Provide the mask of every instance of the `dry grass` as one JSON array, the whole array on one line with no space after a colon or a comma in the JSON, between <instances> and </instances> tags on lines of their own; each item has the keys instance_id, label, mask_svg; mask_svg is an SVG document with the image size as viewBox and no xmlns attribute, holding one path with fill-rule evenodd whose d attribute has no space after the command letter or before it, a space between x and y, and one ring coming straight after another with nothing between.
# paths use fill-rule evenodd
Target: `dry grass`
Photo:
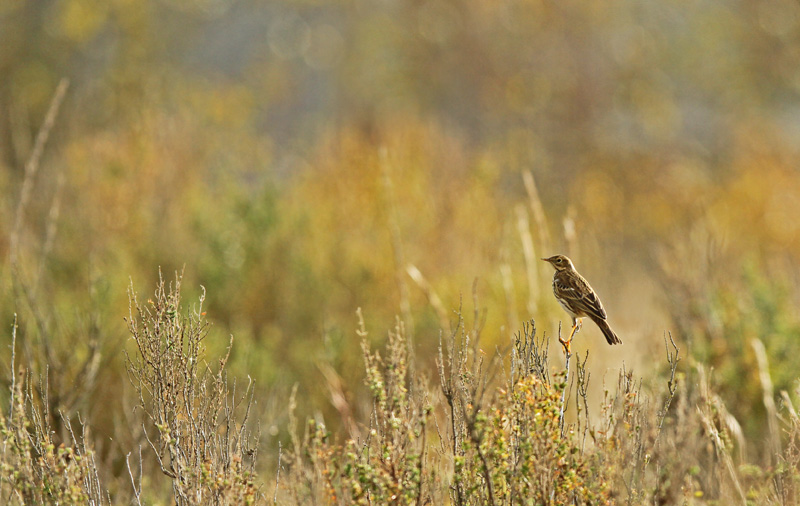
<instances>
[{"instance_id":1,"label":"dry grass","mask_svg":"<svg viewBox=\"0 0 800 506\"><path fill-rule=\"evenodd\" d=\"M524 325L508 352L487 354L481 347L482 313L476 310L468 326L460 311L453 331L441 337L436 371L418 371L403 322L398 319L383 351L371 350L362 318L357 334L363 341L364 380L370 409L365 417L340 386L328 385L331 392L338 392L338 407L351 437L333 435L320 416L301 423L295 414L297 390L288 401L290 446L279 454L274 490L266 491L264 467L257 467L258 421L249 419L254 399L251 386L239 392L225 372L228 355L208 360L203 343L208 331L201 299L195 307L182 306L180 277L168 285L162 278L153 297L142 304L133 292L128 327L137 351L127 358L127 368L137 399L141 428L142 446L129 448L126 459L129 490L111 495L103 486L90 431L83 423L77 436L68 417L50 413L51 401L35 392L48 392L46 375L37 389L26 369L12 362L11 404L0 420L2 439L0 495L8 504L158 504L166 483L176 504L266 504L270 495L274 504L495 504L794 504L800 479L800 419L785 391L781 408L769 402L772 466L746 461L741 429L713 388L704 367L685 360L672 336L665 336L666 358L663 371L651 382L623 370L614 385L605 385L599 411L589 409L599 401L588 397L587 355L570 357L569 368L555 366L547 353L549 338L538 335L534 322ZM761 370L765 399L773 400L766 362ZM328 370L327 379L336 383L337 372Z\"/></svg>"},{"instance_id":2,"label":"dry grass","mask_svg":"<svg viewBox=\"0 0 800 506\"><path fill-rule=\"evenodd\" d=\"M185 37L181 30L137 29L185 18L172 2L115 2L112 10L79 8L86 2L64 1L53 7L12 1L0 16L16 27L1 48L4 75L0 106L0 218L0 320L13 345L0 348L3 375L0 504L410 503L415 504L795 504L797 495L800 431L797 413L800 260L800 159L785 102L792 100L793 32L767 1L729 5L695 1L685 16L651 14L686 11L684 3L646 8L628 1L597 17L595 1L553 9L539 2L490 3L386 2L269 5L304 20L308 32L338 30L351 48L340 67L305 69L303 58L265 60L260 49L237 52L248 65L232 73L176 60ZM622 349L596 348L577 357L547 356L549 338L529 325L508 345L521 320L535 316L540 328L554 329L563 313L547 290L546 266L536 258L560 251L572 255L599 290L616 326L632 337ZM274 17L252 2L176 25L229 28L251 8L256 21ZM209 297L191 308L183 305L179 278L171 286L154 275L159 264L169 271L188 264L186 285L205 283ZM476 276L488 311L452 317L453 300ZM126 286L130 278L157 286L151 299L133 296L126 329ZM673 329L663 361L645 343L663 327ZM638 366L600 384L596 371L623 360ZM364 306L366 322L352 335L353 308ZM410 34L441 31L438 42ZM254 49L275 45L257 33ZM206 307L219 331L208 331Z\"/></svg>"},{"instance_id":3,"label":"dry grass","mask_svg":"<svg viewBox=\"0 0 800 506\"><path fill-rule=\"evenodd\" d=\"M439 385L430 385L408 373L413 356L409 355L402 324L390 332L384 356L364 346L367 385L372 397L372 413L363 423L365 438L337 440L320 420L309 421L300 437L293 424L293 450L281 475L276 501L280 504L731 504L793 504L798 481L797 416L790 405L785 414L772 413L788 441L786 450L773 456L781 462L777 467L759 467L740 458L735 425L721 398L710 389L702 367L688 367L671 335L665 336L665 366L656 388L644 389L642 379L623 369L613 387L606 386L599 417L589 420L589 405L598 401L587 397L586 357L573 359L573 379L567 380L568 371L553 367L547 354L547 338L537 336L533 322L525 325L508 357L488 359L480 347L480 326L467 330L460 315L458 327L441 343L438 364ZM575 411L571 422L565 422L564 409Z\"/></svg>"},{"instance_id":4,"label":"dry grass","mask_svg":"<svg viewBox=\"0 0 800 506\"><path fill-rule=\"evenodd\" d=\"M8 409L0 413L0 434L2 441L0 452L0 500L4 504L81 504L102 505L112 503L106 491L101 487L95 453L85 425L80 422L80 434L76 435L70 420L61 413L53 414L46 377L35 386L28 369L22 367L16 373L16 321L12 331L11 347L12 351L10 401ZM37 392L42 392L44 397L39 397Z\"/></svg>"}]
</instances>

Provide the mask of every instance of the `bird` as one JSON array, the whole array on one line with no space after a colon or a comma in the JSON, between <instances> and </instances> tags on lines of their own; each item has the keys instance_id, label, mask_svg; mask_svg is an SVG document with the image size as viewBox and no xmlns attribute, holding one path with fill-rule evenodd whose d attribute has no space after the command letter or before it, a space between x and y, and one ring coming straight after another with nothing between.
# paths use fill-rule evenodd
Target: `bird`
<instances>
[{"instance_id":1,"label":"bird","mask_svg":"<svg viewBox=\"0 0 800 506\"><path fill-rule=\"evenodd\" d=\"M621 340L611 328L607 322L607 314L601 302L596 293L586 280L578 273L570 259L563 255L556 255L541 259L549 263L556 269L553 279L553 291L556 299L565 310L572 318L572 328L568 340L563 340L559 335L559 340L564 347L566 352L569 353L572 339L581 326L583 317L588 317L597 325L610 345L622 344Z\"/></svg>"}]
</instances>

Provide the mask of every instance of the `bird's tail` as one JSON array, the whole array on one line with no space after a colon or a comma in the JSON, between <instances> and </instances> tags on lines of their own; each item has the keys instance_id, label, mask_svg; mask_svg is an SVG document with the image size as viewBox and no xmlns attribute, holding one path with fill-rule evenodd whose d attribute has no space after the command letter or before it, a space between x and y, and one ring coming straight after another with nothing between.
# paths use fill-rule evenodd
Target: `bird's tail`
<instances>
[{"instance_id":1,"label":"bird's tail","mask_svg":"<svg viewBox=\"0 0 800 506\"><path fill-rule=\"evenodd\" d=\"M594 322L600 329L604 335L609 345L619 344L623 344L621 340L615 333L604 319L598 319L591 318Z\"/></svg>"}]
</instances>

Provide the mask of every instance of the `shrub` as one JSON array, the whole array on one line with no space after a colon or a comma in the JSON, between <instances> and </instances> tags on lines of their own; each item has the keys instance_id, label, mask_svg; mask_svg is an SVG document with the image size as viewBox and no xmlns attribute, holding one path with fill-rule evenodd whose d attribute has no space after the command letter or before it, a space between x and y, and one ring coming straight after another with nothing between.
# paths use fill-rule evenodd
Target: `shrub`
<instances>
[{"instance_id":1,"label":"shrub","mask_svg":"<svg viewBox=\"0 0 800 506\"><path fill-rule=\"evenodd\" d=\"M160 279L153 299L141 304L131 289L130 296L131 308L128 326L138 354L127 358L127 371L139 399L139 406L145 415L143 426L144 435L157 460L161 472L171 479L175 502L180 505L209 504L253 504L263 499L255 481L255 461L258 439L248 430L248 419L253 401L251 384L241 393L237 394L235 381L231 389L225 370L228 355L220 359L214 368L206 362L204 342L209 326L202 308L204 294L197 306L184 313L181 304L181 277L168 286ZM141 493L140 488L134 491L138 500Z\"/></svg>"},{"instance_id":2,"label":"shrub","mask_svg":"<svg viewBox=\"0 0 800 506\"><path fill-rule=\"evenodd\" d=\"M87 505L101 506L110 502L101 486L93 448L87 438L85 426L81 423L82 433L78 437L74 432L70 420L60 412L58 418L61 422L58 433L51 422L47 380L34 389L27 371L23 366L18 376L15 371L16 321L12 333L11 392L9 412L0 414L0 436L2 443L0 450L0 494L6 504Z\"/></svg>"},{"instance_id":3,"label":"shrub","mask_svg":"<svg viewBox=\"0 0 800 506\"><path fill-rule=\"evenodd\" d=\"M296 504L446 504L468 505L499 504L559 504L568 502L602 504L609 502L610 487L599 454L582 450L576 431L563 428L563 407L567 385L564 373L557 374L552 381L520 358L512 361L512 375L504 382L497 381L500 359L485 362L479 346L480 329L465 330L461 318L456 329L440 347L439 364L440 392L430 389L414 370L413 356L409 354L404 327L399 321L389 336L385 357L363 345L367 384L373 402L365 437L337 443L321 421L308 421L303 438L295 435L281 497ZM548 368L539 346L535 348L535 359ZM534 336L526 333L521 339L533 344ZM367 335L362 325L359 335ZM526 346L518 342L518 351Z\"/></svg>"}]
</instances>

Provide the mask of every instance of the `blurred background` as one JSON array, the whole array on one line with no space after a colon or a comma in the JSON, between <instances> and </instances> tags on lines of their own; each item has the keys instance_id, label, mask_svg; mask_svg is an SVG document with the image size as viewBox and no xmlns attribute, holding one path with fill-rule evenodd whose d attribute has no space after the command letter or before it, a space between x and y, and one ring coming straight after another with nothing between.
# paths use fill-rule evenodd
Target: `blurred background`
<instances>
[{"instance_id":1,"label":"blurred background","mask_svg":"<svg viewBox=\"0 0 800 506\"><path fill-rule=\"evenodd\" d=\"M119 477L136 437L125 432L133 395L124 369L124 353L131 345L126 325L129 286L146 301L161 271L168 280L181 270L187 308L206 288L206 313L214 325L207 343L210 357L223 352L233 334L232 375L257 380L264 460L274 467L273 449L285 434L287 392L297 383L300 413L335 418L330 398L339 392L356 404L364 388L356 309L362 308L371 342L379 345L398 317L411 330L420 373L432 377L440 330L450 332L458 309L485 311L484 351L505 350L524 321L535 317L539 331L554 336L567 318L550 293L551 268L538 257L567 253L597 290L624 345L611 349L588 321L574 343L579 354L589 349L595 388L624 364L643 374L662 368L665 331L670 331L687 358L681 365L703 364L758 452L764 434L762 392L750 339L760 338L766 347L775 388L795 394L800 322L797 309L800 240L800 5L790 0L706 1L612 1L310 0L3 0L0 7L0 333L4 382L8 382L12 322L18 316L17 359L35 377L48 373L53 405L87 420L108 462L108 475ZM38 160L37 140L50 108L53 123ZM52 107L60 83L67 83L58 111Z\"/></svg>"}]
</instances>

